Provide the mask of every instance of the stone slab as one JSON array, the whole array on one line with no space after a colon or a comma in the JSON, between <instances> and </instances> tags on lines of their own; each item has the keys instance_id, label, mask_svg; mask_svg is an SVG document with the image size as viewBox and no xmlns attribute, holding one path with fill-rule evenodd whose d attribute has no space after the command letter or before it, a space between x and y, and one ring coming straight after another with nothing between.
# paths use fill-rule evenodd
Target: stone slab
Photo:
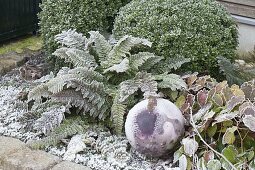
<instances>
[{"instance_id":1,"label":"stone slab","mask_svg":"<svg viewBox=\"0 0 255 170\"><path fill-rule=\"evenodd\" d=\"M90 168L74 163L68 161L64 161L60 163L53 167L52 170L91 170Z\"/></svg>"},{"instance_id":2,"label":"stone slab","mask_svg":"<svg viewBox=\"0 0 255 170\"><path fill-rule=\"evenodd\" d=\"M0 136L0 164L1 162L1 161L4 157L16 152L25 148L26 148L25 144L19 140L13 138Z\"/></svg>"},{"instance_id":3,"label":"stone slab","mask_svg":"<svg viewBox=\"0 0 255 170\"><path fill-rule=\"evenodd\" d=\"M60 158L47 153L42 151L36 150L30 150L29 148L25 148L27 149L20 150L16 152L5 157L5 158L2 163L2 165L4 170L47 170L54 166L62 160Z\"/></svg>"}]
</instances>

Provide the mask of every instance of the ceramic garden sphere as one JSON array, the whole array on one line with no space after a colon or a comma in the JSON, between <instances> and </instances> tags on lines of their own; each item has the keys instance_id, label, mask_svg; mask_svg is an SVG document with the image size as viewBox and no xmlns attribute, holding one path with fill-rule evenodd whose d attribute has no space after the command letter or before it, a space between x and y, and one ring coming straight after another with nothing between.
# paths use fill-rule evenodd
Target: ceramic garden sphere
<instances>
[{"instance_id":1,"label":"ceramic garden sphere","mask_svg":"<svg viewBox=\"0 0 255 170\"><path fill-rule=\"evenodd\" d=\"M147 155L156 157L164 155L165 153L173 148L178 140L184 133L184 118L180 110L171 102L165 99L159 98L150 99L144 100L135 105L129 112L125 124L125 130L126 136L130 143L133 148L139 152Z\"/></svg>"}]
</instances>

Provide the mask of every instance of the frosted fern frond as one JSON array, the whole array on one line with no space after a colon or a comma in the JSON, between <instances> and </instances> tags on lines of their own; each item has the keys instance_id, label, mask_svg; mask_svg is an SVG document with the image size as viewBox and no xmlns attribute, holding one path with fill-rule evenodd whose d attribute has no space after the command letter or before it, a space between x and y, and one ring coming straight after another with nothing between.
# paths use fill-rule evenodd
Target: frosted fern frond
<instances>
[{"instance_id":1,"label":"frosted fern frond","mask_svg":"<svg viewBox=\"0 0 255 170\"><path fill-rule=\"evenodd\" d=\"M101 62L105 61L107 60L107 56L109 53L112 47L111 46L108 41L107 41L103 35L102 35L97 31L91 31L89 32L90 36L89 41L92 42L94 42L95 48L94 48L98 55L100 63Z\"/></svg>"},{"instance_id":2,"label":"frosted fern frond","mask_svg":"<svg viewBox=\"0 0 255 170\"><path fill-rule=\"evenodd\" d=\"M85 125L85 122L81 120L82 119L78 116L75 117L67 119L65 119L62 124L54 129L47 137L40 140L30 141L32 142L27 143L28 146L34 149L38 149L48 147L46 146L57 145L63 139L76 134L81 134L85 132L88 127L89 126Z\"/></svg>"},{"instance_id":3,"label":"frosted fern frond","mask_svg":"<svg viewBox=\"0 0 255 170\"><path fill-rule=\"evenodd\" d=\"M97 64L93 56L88 53L88 52L81 50L73 48L69 48L63 47L58 49L52 54L60 58L65 59L65 61L71 63L75 66L78 67L82 67L93 68L97 67Z\"/></svg>"},{"instance_id":4,"label":"frosted fern frond","mask_svg":"<svg viewBox=\"0 0 255 170\"><path fill-rule=\"evenodd\" d=\"M157 65L157 69L161 72L159 73L166 73L166 72L168 73L172 71L173 69L176 70L182 66L182 65L191 61L191 59L189 58L187 58L180 56L176 57L169 57L163 62L165 63L159 63L161 64Z\"/></svg>"},{"instance_id":5,"label":"frosted fern frond","mask_svg":"<svg viewBox=\"0 0 255 170\"><path fill-rule=\"evenodd\" d=\"M42 113L41 117L35 121L34 128L35 129L40 132L44 133L46 135L50 133L53 129L59 126L64 119L64 113L66 109L64 106L62 106L58 108L54 108L46 112Z\"/></svg>"},{"instance_id":6,"label":"frosted fern frond","mask_svg":"<svg viewBox=\"0 0 255 170\"><path fill-rule=\"evenodd\" d=\"M152 59L159 58L161 57L155 55L155 54L147 52L139 52L139 53L132 55L129 57L130 62L130 66L133 70L138 71L141 66L143 66L143 65L148 59Z\"/></svg>"},{"instance_id":7,"label":"frosted fern frond","mask_svg":"<svg viewBox=\"0 0 255 170\"><path fill-rule=\"evenodd\" d=\"M104 68L108 68L114 65L114 64L118 64L125 58L127 54L130 55L130 51L132 47L139 45L143 45L151 47L152 43L145 39L137 38L130 36L124 36L118 41L109 53L107 57L107 60L103 62L101 62L102 67Z\"/></svg>"},{"instance_id":8,"label":"frosted fern frond","mask_svg":"<svg viewBox=\"0 0 255 170\"><path fill-rule=\"evenodd\" d=\"M159 81L158 82L158 87L161 88L169 88L173 91L184 89L188 88L187 87L186 83L185 82L179 75L173 74L168 74L164 73L166 74L156 75L155 76L155 80Z\"/></svg>"},{"instance_id":9,"label":"frosted fern frond","mask_svg":"<svg viewBox=\"0 0 255 170\"><path fill-rule=\"evenodd\" d=\"M111 67L107 69L105 69L104 73L106 73L110 71L111 72L115 71L115 72L119 73L126 72L129 68L129 60L126 58L124 58L119 64L115 64Z\"/></svg>"},{"instance_id":10,"label":"frosted fern frond","mask_svg":"<svg viewBox=\"0 0 255 170\"><path fill-rule=\"evenodd\" d=\"M155 95L157 91L157 83L154 79L154 78L150 73L142 72L138 72L135 77L134 79L123 81L119 86L119 102L124 102L127 98L133 94L139 89L144 93L144 97L145 96Z\"/></svg>"},{"instance_id":11,"label":"frosted fern frond","mask_svg":"<svg viewBox=\"0 0 255 170\"><path fill-rule=\"evenodd\" d=\"M48 86L45 84L41 84L37 86L30 91L28 95L28 101L29 101L33 100L38 101L40 102L42 99L42 97L49 97L51 94L52 93L48 91Z\"/></svg>"},{"instance_id":12,"label":"frosted fern frond","mask_svg":"<svg viewBox=\"0 0 255 170\"><path fill-rule=\"evenodd\" d=\"M113 122L114 128L115 126L115 131L117 134L121 134L122 132L124 121L124 114L125 116L127 106L123 104L117 103L114 102L111 108L111 115Z\"/></svg>"},{"instance_id":13,"label":"frosted fern frond","mask_svg":"<svg viewBox=\"0 0 255 170\"><path fill-rule=\"evenodd\" d=\"M157 65L160 61L164 59L164 57L158 56L157 57L153 58L155 57L147 59L139 69L145 71L149 71L147 70L153 69L153 70L151 71L156 72L155 70L157 69L157 66L154 70L153 68L153 66Z\"/></svg>"},{"instance_id":14,"label":"frosted fern frond","mask_svg":"<svg viewBox=\"0 0 255 170\"><path fill-rule=\"evenodd\" d=\"M91 81L95 79L96 80L103 81L104 77L100 74L92 69L89 69L85 67L78 67L73 69L66 71L68 72L63 72L59 75L53 79L51 79L48 83L47 81L48 90L53 93L57 93L63 90L65 86L70 87L75 84L72 82L76 81L80 81L84 79L89 80Z\"/></svg>"},{"instance_id":15,"label":"frosted fern frond","mask_svg":"<svg viewBox=\"0 0 255 170\"><path fill-rule=\"evenodd\" d=\"M228 79L229 84L236 84L240 85L244 83L246 81L252 80L255 76L255 72L251 72L244 70L243 69L238 67L230 62L231 61L223 57L218 57L218 64L220 68L221 72L223 72L225 74L227 81Z\"/></svg>"},{"instance_id":16,"label":"frosted fern frond","mask_svg":"<svg viewBox=\"0 0 255 170\"><path fill-rule=\"evenodd\" d=\"M61 31L63 32L55 36L55 41L56 39L57 43L62 44L60 45L65 46L71 48L83 49L85 46L86 41L87 41L86 37L85 37L81 34L77 33L76 30L70 30L72 29L65 31Z\"/></svg>"}]
</instances>

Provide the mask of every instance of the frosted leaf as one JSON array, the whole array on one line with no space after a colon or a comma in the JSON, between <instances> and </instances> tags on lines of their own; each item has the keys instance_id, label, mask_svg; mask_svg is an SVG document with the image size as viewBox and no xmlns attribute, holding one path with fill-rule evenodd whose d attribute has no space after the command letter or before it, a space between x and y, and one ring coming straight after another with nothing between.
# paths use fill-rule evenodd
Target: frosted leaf
<instances>
[{"instance_id":1,"label":"frosted leaf","mask_svg":"<svg viewBox=\"0 0 255 170\"><path fill-rule=\"evenodd\" d=\"M66 31L61 31L63 32L55 36L55 40L60 44L63 46L64 45L71 48L83 48L85 45L86 39L87 41L86 37L84 37L81 33L77 33L76 30L72 30L70 29Z\"/></svg>"},{"instance_id":2,"label":"frosted leaf","mask_svg":"<svg viewBox=\"0 0 255 170\"><path fill-rule=\"evenodd\" d=\"M187 155L191 157L193 155L194 155L198 148L198 143L194 140L196 139L192 139L188 137L189 138L184 138L182 141L182 143L184 147L184 151Z\"/></svg>"},{"instance_id":3,"label":"frosted leaf","mask_svg":"<svg viewBox=\"0 0 255 170\"><path fill-rule=\"evenodd\" d=\"M206 163L205 159L203 157L199 159L197 163L197 166L199 170L207 170Z\"/></svg>"},{"instance_id":4,"label":"frosted leaf","mask_svg":"<svg viewBox=\"0 0 255 170\"><path fill-rule=\"evenodd\" d=\"M239 107L239 111L240 115L250 115L255 116L255 105L249 101L248 101L244 103Z\"/></svg>"},{"instance_id":5,"label":"frosted leaf","mask_svg":"<svg viewBox=\"0 0 255 170\"><path fill-rule=\"evenodd\" d=\"M224 135L223 134L222 142L223 146L225 144L233 144L235 140L235 136L234 132L238 129L236 128L238 127L234 126L230 128L227 128L227 129Z\"/></svg>"},{"instance_id":6,"label":"frosted leaf","mask_svg":"<svg viewBox=\"0 0 255 170\"><path fill-rule=\"evenodd\" d=\"M72 137L67 147L67 150L63 157L63 160L72 161L75 159L75 155L80 152L84 150L86 147L85 143L83 141L84 136L80 135L76 135Z\"/></svg>"},{"instance_id":7,"label":"frosted leaf","mask_svg":"<svg viewBox=\"0 0 255 170\"><path fill-rule=\"evenodd\" d=\"M205 89L201 90L197 93L197 99L198 103L200 106L200 107L204 106L207 102L208 96L208 91Z\"/></svg>"},{"instance_id":8,"label":"frosted leaf","mask_svg":"<svg viewBox=\"0 0 255 170\"><path fill-rule=\"evenodd\" d=\"M180 170L186 170L188 165L188 163L187 159L185 155L182 155L179 159L179 166Z\"/></svg>"},{"instance_id":9,"label":"frosted leaf","mask_svg":"<svg viewBox=\"0 0 255 170\"><path fill-rule=\"evenodd\" d=\"M208 170L220 170L221 168L221 162L218 160L210 160L207 164L207 166Z\"/></svg>"},{"instance_id":10,"label":"frosted leaf","mask_svg":"<svg viewBox=\"0 0 255 170\"><path fill-rule=\"evenodd\" d=\"M244 96L233 96L228 102L227 100L226 106L228 111L232 111L235 107L236 106L244 102L245 98Z\"/></svg>"},{"instance_id":11,"label":"frosted leaf","mask_svg":"<svg viewBox=\"0 0 255 170\"><path fill-rule=\"evenodd\" d=\"M244 93L246 98L252 101L255 101L255 79L252 80L247 82L246 82L242 84L241 89Z\"/></svg>"},{"instance_id":12,"label":"frosted leaf","mask_svg":"<svg viewBox=\"0 0 255 170\"><path fill-rule=\"evenodd\" d=\"M54 78L54 75L52 71L51 70L50 74L44 76L39 79L38 79L33 82L38 83L44 83L48 81L53 78Z\"/></svg>"},{"instance_id":13,"label":"frosted leaf","mask_svg":"<svg viewBox=\"0 0 255 170\"><path fill-rule=\"evenodd\" d=\"M56 108L50 109L50 110L43 113L41 117L37 120L35 121L34 128L35 129L42 132L47 135L48 134L55 128L59 126L64 119L64 113L66 109L64 106L60 106L62 107Z\"/></svg>"},{"instance_id":14,"label":"frosted leaf","mask_svg":"<svg viewBox=\"0 0 255 170\"><path fill-rule=\"evenodd\" d=\"M251 131L255 132L255 117L251 115L245 115L243 119L243 121L244 125L250 129Z\"/></svg>"},{"instance_id":15,"label":"frosted leaf","mask_svg":"<svg viewBox=\"0 0 255 170\"><path fill-rule=\"evenodd\" d=\"M221 95L220 94L216 94L214 95L213 95L212 99L215 103L217 106L223 106L223 100Z\"/></svg>"},{"instance_id":16,"label":"frosted leaf","mask_svg":"<svg viewBox=\"0 0 255 170\"><path fill-rule=\"evenodd\" d=\"M209 110L212 106L212 105L213 104L209 103L207 104L203 107L194 115L193 116L194 122L196 122L200 120L201 120L205 119L203 118L204 116Z\"/></svg>"},{"instance_id":17,"label":"frosted leaf","mask_svg":"<svg viewBox=\"0 0 255 170\"><path fill-rule=\"evenodd\" d=\"M155 76L155 80L158 80L158 87L161 88L169 88L173 91L175 91L181 89L186 89L187 87L186 83L185 82L179 75L173 74L160 74L162 75L157 75Z\"/></svg>"},{"instance_id":18,"label":"frosted leaf","mask_svg":"<svg viewBox=\"0 0 255 170\"><path fill-rule=\"evenodd\" d=\"M129 60L126 58L125 58L120 62L122 63L116 64L115 64L111 67L105 70L104 73L106 73L110 71L112 72L114 71L118 73L126 72L129 68Z\"/></svg>"},{"instance_id":19,"label":"frosted leaf","mask_svg":"<svg viewBox=\"0 0 255 170\"><path fill-rule=\"evenodd\" d=\"M207 162L214 159L215 156L213 151L211 150L207 151L204 153L204 158L206 162Z\"/></svg>"},{"instance_id":20,"label":"frosted leaf","mask_svg":"<svg viewBox=\"0 0 255 170\"><path fill-rule=\"evenodd\" d=\"M184 151L183 150L183 146L181 146L178 150L174 152L174 158L173 163L176 163L182 155Z\"/></svg>"},{"instance_id":21,"label":"frosted leaf","mask_svg":"<svg viewBox=\"0 0 255 170\"><path fill-rule=\"evenodd\" d=\"M221 114L215 117L215 122L213 122L213 125L217 123L218 123L230 120L238 116L238 112L229 112L231 113L227 113Z\"/></svg>"}]
</instances>

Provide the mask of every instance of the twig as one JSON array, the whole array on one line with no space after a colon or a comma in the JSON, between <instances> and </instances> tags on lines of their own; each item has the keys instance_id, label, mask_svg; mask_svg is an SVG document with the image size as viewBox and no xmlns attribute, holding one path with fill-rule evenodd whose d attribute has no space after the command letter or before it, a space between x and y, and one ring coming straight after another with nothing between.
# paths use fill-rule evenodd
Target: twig
<instances>
[{"instance_id":1,"label":"twig","mask_svg":"<svg viewBox=\"0 0 255 170\"><path fill-rule=\"evenodd\" d=\"M232 168L232 169L237 170L237 169L225 156L217 151L208 144L203 138L196 127L195 123L194 123L192 111L191 109L190 114L191 114L190 118L190 122L195 131L202 142L210 149L219 156L223 158Z\"/></svg>"}]
</instances>

